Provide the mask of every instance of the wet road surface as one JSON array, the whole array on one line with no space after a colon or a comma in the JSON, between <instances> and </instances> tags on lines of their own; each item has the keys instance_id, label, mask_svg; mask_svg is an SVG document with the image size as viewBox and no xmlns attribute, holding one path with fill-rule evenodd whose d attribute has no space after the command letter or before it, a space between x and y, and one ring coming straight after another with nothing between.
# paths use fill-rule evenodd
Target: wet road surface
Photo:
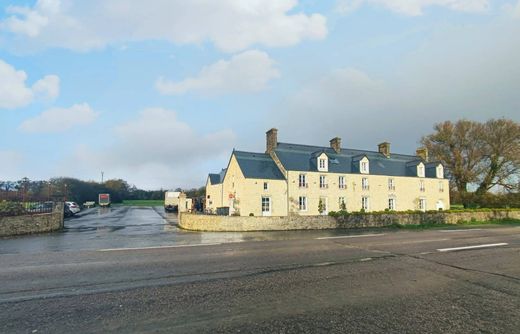
<instances>
[{"instance_id":1,"label":"wet road surface","mask_svg":"<svg viewBox=\"0 0 520 334\"><path fill-rule=\"evenodd\" d=\"M91 250L122 248L136 248L223 243L253 241L282 240L335 235L346 232L324 231L259 232L251 232L243 233L237 232L223 233L187 231L177 228L177 215L172 213L166 213L163 207L142 207L114 206L109 208L93 208L84 210L76 215L65 220L65 227L63 231L50 233L4 238L0 238L0 254L11 254ZM353 230L352 234L361 233Z\"/></svg>"}]
</instances>

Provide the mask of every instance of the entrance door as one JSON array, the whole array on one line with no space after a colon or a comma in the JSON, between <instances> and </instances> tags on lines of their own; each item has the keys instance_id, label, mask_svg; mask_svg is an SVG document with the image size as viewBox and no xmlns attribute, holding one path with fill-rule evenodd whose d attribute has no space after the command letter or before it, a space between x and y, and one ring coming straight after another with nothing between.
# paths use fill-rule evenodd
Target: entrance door
<instances>
[{"instance_id":1,"label":"entrance door","mask_svg":"<svg viewBox=\"0 0 520 334\"><path fill-rule=\"evenodd\" d=\"M271 216L271 198L269 197L262 197L262 203L261 201L262 211L262 216Z\"/></svg>"}]
</instances>

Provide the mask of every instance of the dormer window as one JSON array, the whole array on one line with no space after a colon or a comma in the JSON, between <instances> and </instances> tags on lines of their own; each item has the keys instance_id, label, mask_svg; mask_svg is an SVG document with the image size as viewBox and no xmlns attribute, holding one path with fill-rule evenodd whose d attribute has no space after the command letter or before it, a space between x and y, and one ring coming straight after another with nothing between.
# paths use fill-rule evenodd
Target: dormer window
<instances>
[{"instance_id":1,"label":"dormer window","mask_svg":"<svg viewBox=\"0 0 520 334\"><path fill-rule=\"evenodd\" d=\"M365 157L361 160L360 161L360 173L365 174L369 174L369 160Z\"/></svg>"},{"instance_id":2,"label":"dormer window","mask_svg":"<svg viewBox=\"0 0 520 334\"><path fill-rule=\"evenodd\" d=\"M425 167L423 163L421 163L417 165L417 176L420 177L425 177Z\"/></svg>"},{"instance_id":3,"label":"dormer window","mask_svg":"<svg viewBox=\"0 0 520 334\"><path fill-rule=\"evenodd\" d=\"M444 172L443 167L442 165L438 165L436 168L436 177L442 179L444 178Z\"/></svg>"},{"instance_id":4,"label":"dormer window","mask_svg":"<svg viewBox=\"0 0 520 334\"><path fill-rule=\"evenodd\" d=\"M328 170L328 158L325 154L321 154L318 158L318 171L323 172L327 172Z\"/></svg>"}]
</instances>

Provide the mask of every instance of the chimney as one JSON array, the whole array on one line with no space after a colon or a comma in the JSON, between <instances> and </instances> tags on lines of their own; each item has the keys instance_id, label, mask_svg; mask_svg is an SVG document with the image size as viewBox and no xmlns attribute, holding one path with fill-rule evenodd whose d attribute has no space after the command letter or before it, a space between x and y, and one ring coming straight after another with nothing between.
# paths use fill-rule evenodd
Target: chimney
<instances>
[{"instance_id":1,"label":"chimney","mask_svg":"<svg viewBox=\"0 0 520 334\"><path fill-rule=\"evenodd\" d=\"M429 161L428 150L426 147L421 147L416 150L416 155L426 162L428 162Z\"/></svg>"},{"instance_id":2,"label":"chimney","mask_svg":"<svg viewBox=\"0 0 520 334\"><path fill-rule=\"evenodd\" d=\"M273 128L266 132L266 153L269 154L273 152L277 147L278 142L277 137L277 131L279 131L275 128Z\"/></svg>"},{"instance_id":3,"label":"chimney","mask_svg":"<svg viewBox=\"0 0 520 334\"><path fill-rule=\"evenodd\" d=\"M337 137L336 137L330 140L330 146L338 155L341 151L341 138Z\"/></svg>"},{"instance_id":4,"label":"chimney","mask_svg":"<svg viewBox=\"0 0 520 334\"><path fill-rule=\"evenodd\" d=\"M386 142L385 142L378 144L378 149L379 153L383 154L384 155L388 158L390 158L390 143Z\"/></svg>"}]
</instances>

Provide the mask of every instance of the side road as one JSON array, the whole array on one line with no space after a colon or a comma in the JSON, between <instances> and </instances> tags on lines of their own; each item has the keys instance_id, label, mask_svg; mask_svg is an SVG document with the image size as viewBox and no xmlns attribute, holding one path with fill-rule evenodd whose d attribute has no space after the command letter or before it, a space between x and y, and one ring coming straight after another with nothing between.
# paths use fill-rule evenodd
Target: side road
<instances>
[{"instance_id":1,"label":"side road","mask_svg":"<svg viewBox=\"0 0 520 334\"><path fill-rule=\"evenodd\" d=\"M520 227L504 227L488 229L376 232L354 235L326 235L289 240L285 240L147 247L129 247L84 251L0 255L0 332L23 333L35 331L39 333L94 332L258 332L413 332L436 333L448 332L467 333L483 331L492 333L515 332L520 326L520 237Z\"/></svg>"}]
</instances>

